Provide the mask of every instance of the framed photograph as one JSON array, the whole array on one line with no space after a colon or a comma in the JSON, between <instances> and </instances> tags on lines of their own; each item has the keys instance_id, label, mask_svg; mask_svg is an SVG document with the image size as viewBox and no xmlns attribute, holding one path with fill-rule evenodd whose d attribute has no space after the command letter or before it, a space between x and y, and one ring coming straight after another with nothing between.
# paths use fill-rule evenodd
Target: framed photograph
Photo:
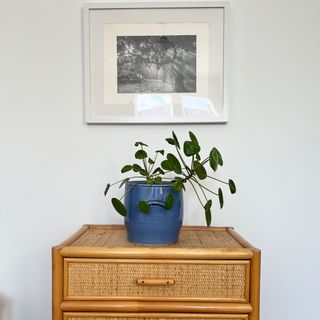
<instances>
[{"instance_id":1,"label":"framed photograph","mask_svg":"<svg viewBox=\"0 0 320 320\"><path fill-rule=\"evenodd\" d=\"M214 123L229 121L226 89L226 74L225 51L228 1L207 1L205 2L109 3L86 4L84 8L84 61L85 99L85 119L87 123Z\"/></svg>"}]
</instances>

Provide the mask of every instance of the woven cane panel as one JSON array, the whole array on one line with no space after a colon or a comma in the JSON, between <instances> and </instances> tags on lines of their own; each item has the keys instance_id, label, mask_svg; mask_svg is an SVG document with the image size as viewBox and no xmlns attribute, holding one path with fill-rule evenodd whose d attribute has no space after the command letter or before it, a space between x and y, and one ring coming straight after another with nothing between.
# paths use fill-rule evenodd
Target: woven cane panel
<instances>
[{"instance_id":1,"label":"woven cane panel","mask_svg":"<svg viewBox=\"0 0 320 320\"><path fill-rule=\"evenodd\" d=\"M206 248L243 248L226 230L217 230L211 229L207 230L201 229L202 230L182 229L177 243L173 245L163 246L161 247ZM92 228L88 229L87 231L71 244L71 246L86 247L104 247L108 248L119 247L141 247L141 245L136 245L128 242L126 232L124 228L118 228L111 228L107 229L97 228L98 229Z\"/></svg>"},{"instance_id":2,"label":"woven cane panel","mask_svg":"<svg viewBox=\"0 0 320 320\"><path fill-rule=\"evenodd\" d=\"M139 264L131 263L69 262L67 272L67 288L65 288L68 296L83 298L88 297L160 297L197 298L230 299L244 299L245 292L246 268L245 264L181 264L149 263ZM175 280L175 285L160 285L146 286L135 284L138 278L154 279L155 278L164 279L171 278Z\"/></svg>"}]
</instances>

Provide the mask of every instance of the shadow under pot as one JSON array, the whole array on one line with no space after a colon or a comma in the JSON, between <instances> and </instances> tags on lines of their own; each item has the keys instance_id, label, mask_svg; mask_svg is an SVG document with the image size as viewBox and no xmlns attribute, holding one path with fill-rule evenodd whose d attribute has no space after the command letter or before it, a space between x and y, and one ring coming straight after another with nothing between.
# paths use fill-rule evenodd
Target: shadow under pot
<instances>
[{"instance_id":1,"label":"shadow under pot","mask_svg":"<svg viewBox=\"0 0 320 320\"><path fill-rule=\"evenodd\" d=\"M170 181L159 184L148 185L145 181L128 181L126 184L126 193L124 203L127 210L127 215L125 218L125 225L129 242L147 244L172 244L177 242L182 224L183 216L183 196L182 191L177 192L172 189ZM143 201L148 204L149 210L147 213L140 211L139 206L139 201ZM169 210L166 201L171 193L173 201L172 207Z\"/></svg>"}]
</instances>

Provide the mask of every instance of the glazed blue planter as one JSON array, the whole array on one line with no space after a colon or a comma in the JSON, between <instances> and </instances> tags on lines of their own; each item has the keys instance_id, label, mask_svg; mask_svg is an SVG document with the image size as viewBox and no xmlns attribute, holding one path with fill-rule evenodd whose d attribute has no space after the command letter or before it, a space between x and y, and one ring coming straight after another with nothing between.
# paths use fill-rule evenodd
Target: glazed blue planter
<instances>
[{"instance_id":1,"label":"glazed blue planter","mask_svg":"<svg viewBox=\"0 0 320 320\"><path fill-rule=\"evenodd\" d=\"M148 185L145 181L130 181L126 183L126 195L124 200L124 204L128 213L125 219L125 223L128 237L128 241L135 243L150 244L171 244L177 241L182 224L183 216L183 197L182 192L175 192L171 187L171 182L164 182L161 184ZM165 210L165 199L170 192L174 198L173 207L169 210ZM148 213L142 213L139 209L138 205L139 201L144 201L148 202L150 208Z\"/></svg>"}]
</instances>

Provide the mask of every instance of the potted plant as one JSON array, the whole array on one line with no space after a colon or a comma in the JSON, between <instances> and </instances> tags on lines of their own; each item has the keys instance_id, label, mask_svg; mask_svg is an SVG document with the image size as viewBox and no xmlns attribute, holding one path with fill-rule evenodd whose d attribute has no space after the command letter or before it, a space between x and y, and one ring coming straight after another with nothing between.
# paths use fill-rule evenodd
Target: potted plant
<instances>
[{"instance_id":1,"label":"potted plant","mask_svg":"<svg viewBox=\"0 0 320 320\"><path fill-rule=\"evenodd\" d=\"M129 241L138 243L157 244L172 243L176 242L182 224L183 208L183 197L182 192L186 190L186 184L191 186L204 211L207 226L211 226L212 215L211 210L213 201L209 195L214 195L218 199L221 209L224 204L223 189L219 187L217 191L213 191L204 184L204 180L214 180L223 185L227 185L229 190L233 195L236 191L236 186L232 179L224 181L212 176L223 163L222 155L214 146L206 157L200 155L201 147L195 135L189 131L189 140L184 141L182 146L172 130L172 137L166 139L167 143L173 147L174 153L157 150L152 158L147 151L148 145L143 142L135 142L136 151L135 158L141 163L128 164L122 167L121 173L126 174L124 178L111 184L107 184L104 192L106 196L111 186L119 184L119 188L125 186L125 192L120 199L113 197L111 201L114 208L120 215L124 216ZM129 172L134 174L128 176Z\"/></svg>"}]
</instances>

